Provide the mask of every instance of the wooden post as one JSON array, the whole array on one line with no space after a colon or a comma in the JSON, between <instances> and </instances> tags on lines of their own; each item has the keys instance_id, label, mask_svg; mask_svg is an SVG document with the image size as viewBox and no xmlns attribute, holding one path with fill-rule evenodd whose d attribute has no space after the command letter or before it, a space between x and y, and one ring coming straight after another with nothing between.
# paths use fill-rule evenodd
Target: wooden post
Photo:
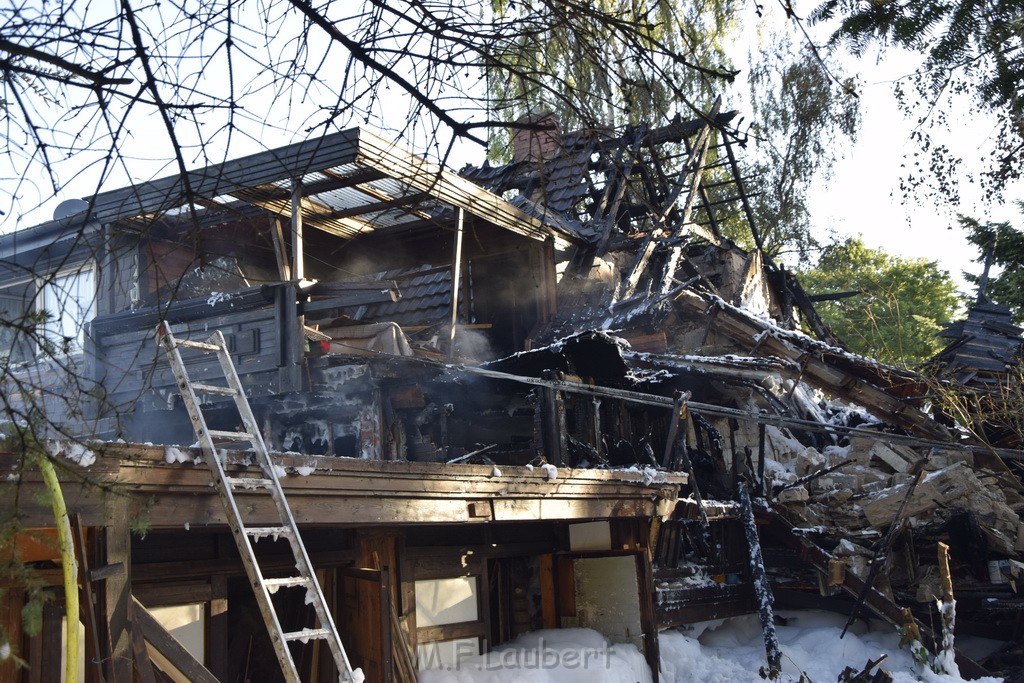
<instances>
[{"instance_id":1,"label":"wooden post","mask_svg":"<svg viewBox=\"0 0 1024 683\"><path fill-rule=\"evenodd\" d=\"M557 610L557 604L554 569L554 557L550 554L539 555L539 580L541 592L541 609L543 629L553 629L559 627L559 620Z\"/></svg>"},{"instance_id":2,"label":"wooden post","mask_svg":"<svg viewBox=\"0 0 1024 683\"><path fill-rule=\"evenodd\" d=\"M937 670L943 673L959 676L960 672L956 662L956 653L954 639L956 612L952 581L950 570L949 545L939 541L937 548L938 566L944 592L938 606L943 629L940 646L936 655Z\"/></svg>"},{"instance_id":3,"label":"wooden post","mask_svg":"<svg viewBox=\"0 0 1024 683\"><path fill-rule=\"evenodd\" d=\"M461 269L464 226L464 211L461 207L457 209L457 222L452 267L452 295L448 359L450 363L454 358L454 346L458 319L459 291L461 280Z\"/></svg>"},{"instance_id":4,"label":"wooden post","mask_svg":"<svg viewBox=\"0 0 1024 683\"><path fill-rule=\"evenodd\" d=\"M271 219L271 232L280 279L287 281L291 279L291 270L284 238L283 227L279 218L275 217Z\"/></svg>"},{"instance_id":5,"label":"wooden post","mask_svg":"<svg viewBox=\"0 0 1024 683\"><path fill-rule=\"evenodd\" d=\"M298 314L297 306L298 294L298 283L305 278L304 261L304 231L301 205L303 189L300 179L294 179L292 184L291 205L291 230L292 252L291 282L278 290L278 324L280 332L282 363L279 374L279 391L283 392L300 390L302 386L301 366L305 348L304 317Z\"/></svg>"},{"instance_id":6,"label":"wooden post","mask_svg":"<svg viewBox=\"0 0 1024 683\"><path fill-rule=\"evenodd\" d=\"M681 392L677 395L672 415L662 461L662 467L669 469L674 469L674 455L676 448L676 444L680 421L683 417L685 409L685 403L689 395L685 392Z\"/></svg>"},{"instance_id":7,"label":"wooden post","mask_svg":"<svg viewBox=\"0 0 1024 683\"><path fill-rule=\"evenodd\" d=\"M219 680L229 680L229 639L230 625L228 621L228 606L227 577L223 575L213 575L211 579L211 598L206 619L206 636L207 656L210 672Z\"/></svg>"},{"instance_id":8,"label":"wooden post","mask_svg":"<svg viewBox=\"0 0 1024 683\"><path fill-rule=\"evenodd\" d=\"M107 680L113 683L131 683L133 679L130 607L132 601L130 572L131 564L131 549L129 501L125 496L111 495L107 525L104 530L106 559L107 566L122 563L124 570L107 578L104 585L105 617L109 625L109 640L107 644L108 662Z\"/></svg>"},{"instance_id":9,"label":"wooden post","mask_svg":"<svg viewBox=\"0 0 1024 683\"><path fill-rule=\"evenodd\" d=\"M741 481L737 487L740 509L740 515L749 549L749 561L756 600L759 606L759 615L763 633L770 678L775 678L781 670L781 652L774 627L773 596L764 566L762 553L751 501L746 483Z\"/></svg>"},{"instance_id":10,"label":"wooden post","mask_svg":"<svg viewBox=\"0 0 1024 683\"><path fill-rule=\"evenodd\" d=\"M76 556L81 572L79 576L79 585L81 593L80 605L86 633L86 678L89 683L103 683L102 658L102 649L100 643L100 631L96 614L96 606L92 583L90 576L90 565L85 538L79 514L75 513L70 516L73 529Z\"/></svg>"},{"instance_id":11,"label":"wooden post","mask_svg":"<svg viewBox=\"0 0 1024 683\"><path fill-rule=\"evenodd\" d=\"M553 387L543 387L541 391L543 410L543 435L545 455L549 463L558 467L563 465L567 442L564 398L559 390ZM548 370L543 373L545 379L557 380L558 378L553 371Z\"/></svg>"},{"instance_id":12,"label":"wooden post","mask_svg":"<svg viewBox=\"0 0 1024 683\"><path fill-rule=\"evenodd\" d=\"M943 542L939 542L937 546L938 566L942 583L943 592L942 599L945 603L954 600L953 588L949 564L949 546Z\"/></svg>"},{"instance_id":13,"label":"wooden post","mask_svg":"<svg viewBox=\"0 0 1024 683\"><path fill-rule=\"evenodd\" d=\"M766 497L768 493L768 488L765 481L765 424L762 422L758 422L758 454L757 477L757 481L759 488L761 497Z\"/></svg>"},{"instance_id":14,"label":"wooden post","mask_svg":"<svg viewBox=\"0 0 1024 683\"><path fill-rule=\"evenodd\" d=\"M291 199L291 225L293 258L292 273L292 279L300 280L305 277L304 266L303 227L301 199L303 190L301 179L293 179Z\"/></svg>"},{"instance_id":15,"label":"wooden post","mask_svg":"<svg viewBox=\"0 0 1024 683\"><path fill-rule=\"evenodd\" d=\"M641 626L643 633L644 654L652 674L652 683L659 683L660 653L655 605L655 591L652 565L649 547L642 547L636 557L636 566L638 585L638 596L640 607Z\"/></svg>"}]
</instances>

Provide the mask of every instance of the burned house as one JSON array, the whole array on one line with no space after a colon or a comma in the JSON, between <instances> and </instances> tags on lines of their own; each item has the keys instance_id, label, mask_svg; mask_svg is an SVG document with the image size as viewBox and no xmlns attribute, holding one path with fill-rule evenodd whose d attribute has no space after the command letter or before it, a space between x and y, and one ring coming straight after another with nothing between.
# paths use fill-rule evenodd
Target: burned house
<instances>
[{"instance_id":1,"label":"burned house","mask_svg":"<svg viewBox=\"0 0 1024 683\"><path fill-rule=\"evenodd\" d=\"M229 508L237 507L255 529L269 530L282 512L266 489L281 487L347 657L370 680L413 680L416 669L452 665L535 629L583 626L640 649L658 680L658 629L772 607L763 588L772 580L779 600L870 611L932 643L927 602L905 596L930 570L919 549L954 533L956 509L978 510L966 536L978 562L1017 562L1023 541L1020 485L997 454L965 440L928 414L922 377L847 353L825 328L795 278L761 253L727 115L715 110L705 119L618 131L562 133L545 122L510 164L445 171L362 129L339 132L189 173L97 195L80 212L0 239L8 318L23 321L6 339L9 408L18 420L42 419L43 445L62 467L68 508L76 517L89 681L165 675L173 680L237 680L259 670L262 680L334 680L342 668L318 637L319 601L285 583L294 564L288 541L269 531L249 534L263 578L246 580L247 556ZM22 634L19 614L25 593L4 592L5 631L30 666L21 676L54 676L61 629L59 593L44 607L39 635ZM53 554L24 531L12 549L45 583L60 585ZM977 621L1019 626L1015 587L984 588L1003 602L980 605ZM52 512L29 494L12 512L24 530L53 527ZM3 457L10 487L38 487L39 477L15 448ZM226 508L211 481L211 455L239 486ZM274 630L286 633L295 674L277 666ZM259 469L246 445L257 433L270 455L270 472ZM253 593L274 582L275 626ZM905 567L877 584L870 568L897 557ZM195 342L169 363L161 337ZM221 337L229 371L201 352ZM188 649L170 634L172 614L183 620Z\"/></svg>"}]
</instances>

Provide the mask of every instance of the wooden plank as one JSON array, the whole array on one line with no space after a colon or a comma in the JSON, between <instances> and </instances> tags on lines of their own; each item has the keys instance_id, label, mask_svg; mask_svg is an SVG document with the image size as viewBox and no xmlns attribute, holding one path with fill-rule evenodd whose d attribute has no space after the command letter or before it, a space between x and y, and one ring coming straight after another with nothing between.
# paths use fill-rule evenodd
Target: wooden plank
<instances>
[{"instance_id":1,"label":"wooden plank","mask_svg":"<svg viewBox=\"0 0 1024 683\"><path fill-rule=\"evenodd\" d=\"M575 569L573 559L565 556L556 556L554 568L556 580L557 611L560 617L577 617L576 598Z\"/></svg>"},{"instance_id":2,"label":"wooden plank","mask_svg":"<svg viewBox=\"0 0 1024 683\"><path fill-rule=\"evenodd\" d=\"M0 628L5 635L12 648L12 654L23 659L28 659L28 653L23 650L22 609L24 602L25 596L22 590L23 586L15 586L11 589L0 591ZM0 661L0 680L7 681L20 681L21 674L13 656L8 658Z\"/></svg>"},{"instance_id":3,"label":"wooden plank","mask_svg":"<svg viewBox=\"0 0 1024 683\"><path fill-rule=\"evenodd\" d=\"M375 461L343 458L275 457L277 464L290 467L320 467L308 476L286 476L282 482L301 524L369 523L380 524L425 521L451 522L486 521L487 517L472 517L469 505L479 503L487 505L493 519L579 519L589 516L641 516L672 508L686 476L667 473L656 483L644 485L641 472L559 469L557 480L548 480L541 468L503 467L501 476L493 476L491 466ZM120 464L115 483L139 502L147 501L154 528L179 528L184 525L223 524L224 510L209 486L208 472L191 464L166 464L163 447L127 447L112 445L98 456L96 465L85 472ZM100 499L77 487L68 491L69 503L79 510L84 524L102 526L115 511L112 506L115 496ZM244 505L252 507L256 517L272 518L272 506L257 493L239 495ZM44 522L50 513L44 505L32 505L26 495L25 523ZM23 485L31 489L39 486L27 477ZM120 461L116 455L131 456Z\"/></svg>"},{"instance_id":4,"label":"wooden plank","mask_svg":"<svg viewBox=\"0 0 1024 683\"><path fill-rule=\"evenodd\" d=\"M637 589L640 608L640 618L643 634L644 654L652 673L652 683L658 683L660 670L660 650L658 636L658 621L655 607L656 591L655 587L650 553L648 548L642 548L636 555Z\"/></svg>"},{"instance_id":5,"label":"wooden plank","mask_svg":"<svg viewBox=\"0 0 1024 683\"><path fill-rule=\"evenodd\" d=\"M140 601L132 597L132 614L135 622L145 640L149 644L189 680L193 683L217 683L216 677L200 663L169 633L162 626Z\"/></svg>"},{"instance_id":6,"label":"wooden plank","mask_svg":"<svg viewBox=\"0 0 1024 683\"><path fill-rule=\"evenodd\" d=\"M132 632L132 648L134 659L134 666L137 678L140 683L156 683L152 662L149 657L148 652L142 632L142 629L133 625Z\"/></svg>"},{"instance_id":7,"label":"wooden plank","mask_svg":"<svg viewBox=\"0 0 1024 683\"><path fill-rule=\"evenodd\" d=\"M209 670L218 680L223 681L228 680L229 664L228 658L230 626L228 619L228 598L227 577L222 575L210 577L211 596L205 618L206 632L206 656ZM265 562L260 564L265 567Z\"/></svg>"},{"instance_id":8,"label":"wooden plank","mask_svg":"<svg viewBox=\"0 0 1024 683\"><path fill-rule=\"evenodd\" d=\"M417 639L419 644L484 636L484 621L474 621L427 627L420 627L417 631Z\"/></svg>"},{"instance_id":9,"label":"wooden plank","mask_svg":"<svg viewBox=\"0 0 1024 683\"><path fill-rule=\"evenodd\" d=\"M379 170L419 191L428 193L443 202L464 210L499 226L535 240L542 241L553 237L564 248L574 236L562 233L552 226L548 226L467 179L424 160L363 129L359 129L357 161L366 166Z\"/></svg>"},{"instance_id":10,"label":"wooden plank","mask_svg":"<svg viewBox=\"0 0 1024 683\"><path fill-rule=\"evenodd\" d=\"M79 588L81 593L80 608L85 628L86 646L83 650L87 657L86 662L92 665L85 668L92 670L87 675L88 680L103 683L102 650L100 643L100 630L96 612L97 606L93 589L91 571L85 536L79 515L75 513L70 516L73 531L74 549L79 568Z\"/></svg>"},{"instance_id":11,"label":"wooden plank","mask_svg":"<svg viewBox=\"0 0 1024 683\"><path fill-rule=\"evenodd\" d=\"M140 585L139 577L133 575L134 586L133 594L138 600L150 607L161 607L211 601L213 594L212 587L209 581L202 580L196 581L183 580L178 582L162 582L158 584Z\"/></svg>"},{"instance_id":12,"label":"wooden plank","mask_svg":"<svg viewBox=\"0 0 1024 683\"><path fill-rule=\"evenodd\" d=\"M738 344L749 346L757 339L758 343L753 351L760 355L771 355L801 363L804 368L803 378L814 387L859 404L876 417L895 426L903 427L920 436L948 442L952 438L944 427L914 406L886 391L887 387L876 386L822 359L828 350L841 355L841 350L831 349L822 343L807 339L814 347L814 351L800 347L795 336L784 341L778 336L787 334L745 314L715 297L704 296L684 289L675 300L685 311L709 319L709 324ZM719 314L714 316L704 316L710 306Z\"/></svg>"},{"instance_id":13,"label":"wooden plank","mask_svg":"<svg viewBox=\"0 0 1024 683\"><path fill-rule=\"evenodd\" d=\"M102 588L105 604L105 618L108 625L108 642L106 646L108 657L107 679L113 683L132 683L132 677L131 616L130 612L131 598L131 580L130 575L131 555L129 499L119 496L109 496L110 518L105 527L105 560L108 565L122 563L126 570L107 578ZM83 520L88 518L83 514Z\"/></svg>"},{"instance_id":14,"label":"wooden plank","mask_svg":"<svg viewBox=\"0 0 1024 683\"><path fill-rule=\"evenodd\" d=\"M550 554L543 554L538 558L539 564L538 572L541 591L541 606L543 629L559 628L559 617L557 609L557 600L556 579L554 573L554 556Z\"/></svg>"}]
</instances>

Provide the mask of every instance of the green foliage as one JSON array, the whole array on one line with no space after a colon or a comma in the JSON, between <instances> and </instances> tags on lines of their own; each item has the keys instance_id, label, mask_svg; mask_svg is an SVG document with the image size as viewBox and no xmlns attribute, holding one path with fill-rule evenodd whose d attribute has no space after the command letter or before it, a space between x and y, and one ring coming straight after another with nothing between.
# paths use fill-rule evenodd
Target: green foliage
<instances>
[{"instance_id":1,"label":"green foliage","mask_svg":"<svg viewBox=\"0 0 1024 683\"><path fill-rule=\"evenodd\" d=\"M919 123L945 124L948 96L967 96L979 110L992 113L1000 120L991 138L994 151L983 179L989 195L998 195L1009 182L1020 177L1024 139L1024 8L1019 0L905 0L885 2L864 2L857 0L824 0L811 16L814 21L841 20L831 39L833 45L845 43L859 56L871 44L892 45L923 53L924 62L914 76L911 94L899 86L897 92L905 111L919 115ZM929 174L922 169L906 178L907 189L930 187L954 202L958 200L957 183L953 181L961 163L944 145L935 145L924 125L913 133L920 148L918 165L928 166Z\"/></svg>"},{"instance_id":2,"label":"green foliage","mask_svg":"<svg viewBox=\"0 0 1024 683\"><path fill-rule=\"evenodd\" d=\"M958 220L961 228L967 232L967 240L979 248L980 255L976 260L983 263L989 247L994 239L993 264L1003 270L996 276L990 276L985 292L987 298L991 301L1008 306L1013 313L1015 323L1019 324L1024 323L1024 234L1013 228L1009 222L982 223L973 218L960 216ZM980 277L965 273L966 280L979 284ZM1018 204L1024 212L1024 201Z\"/></svg>"},{"instance_id":3,"label":"green foliage","mask_svg":"<svg viewBox=\"0 0 1024 683\"><path fill-rule=\"evenodd\" d=\"M736 73L730 70L722 46L742 5L734 0L700 0L683 3L676 0L598 0L585 6L546 0L491 0L495 20L534 27L493 48L487 70L490 107L496 119L511 122L528 113L552 112L558 115L565 130L598 127L617 128L664 118L682 108L684 116L697 116L705 108L695 103L710 100L722 83L731 81ZM508 158L508 131L495 130L490 141L492 160Z\"/></svg>"},{"instance_id":4,"label":"green foliage","mask_svg":"<svg viewBox=\"0 0 1024 683\"><path fill-rule=\"evenodd\" d=\"M853 83L836 84L817 57L808 48L795 52L789 38L781 37L765 50L757 61L749 77L754 121L750 132L755 141L754 189L758 190L752 206L761 235L762 247L770 256L795 255L798 262L805 263L820 246L812 234L811 219L806 201L807 190L815 179L827 178L844 144L851 144L855 139L860 120L859 101L852 95Z\"/></svg>"},{"instance_id":5,"label":"green foliage","mask_svg":"<svg viewBox=\"0 0 1024 683\"><path fill-rule=\"evenodd\" d=\"M35 569L12 555L0 562L0 581L7 585L18 586L18 590L24 591L24 604L22 610L22 628L27 635L36 635L41 631L43 606L54 597L46 588L46 584ZM15 517L10 516L0 523L0 548L15 548L16 536L27 533ZM8 641L7 634L0 631L0 642ZM8 490L3 493L14 493ZM16 643L11 646L16 649Z\"/></svg>"},{"instance_id":6,"label":"green foliage","mask_svg":"<svg viewBox=\"0 0 1024 683\"><path fill-rule=\"evenodd\" d=\"M959 303L955 284L947 272L940 270L935 262L922 259L903 259L867 246L857 237L826 246L814 268L801 273L800 279L810 294L820 294L859 291L859 295L839 300L822 302L817 305L818 312L837 337L847 343L853 351L893 365L907 365L923 361L941 349L942 345L936 334L956 313Z\"/></svg>"},{"instance_id":7,"label":"green foliage","mask_svg":"<svg viewBox=\"0 0 1024 683\"><path fill-rule=\"evenodd\" d=\"M926 647L915 637L908 633L906 628L902 627L898 629L899 639L899 647L909 651L916 665L920 668L930 666L930 654Z\"/></svg>"}]
</instances>

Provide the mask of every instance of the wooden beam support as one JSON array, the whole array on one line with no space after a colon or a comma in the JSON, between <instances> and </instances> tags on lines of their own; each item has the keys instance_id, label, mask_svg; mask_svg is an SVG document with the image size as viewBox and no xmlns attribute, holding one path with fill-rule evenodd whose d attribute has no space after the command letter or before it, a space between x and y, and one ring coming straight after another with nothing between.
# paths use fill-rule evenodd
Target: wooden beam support
<instances>
[{"instance_id":1,"label":"wooden beam support","mask_svg":"<svg viewBox=\"0 0 1024 683\"><path fill-rule=\"evenodd\" d=\"M106 678L113 683L132 683L133 660L131 640L131 579L130 575L131 553L129 498L113 494L108 505L110 512L108 523L104 530L105 538L105 560L108 565L122 563L126 571L108 577L104 583L103 590L105 613L109 634L106 649L108 666Z\"/></svg>"},{"instance_id":2,"label":"wooden beam support","mask_svg":"<svg viewBox=\"0 0 1024 683\"><path fill-rule=\"evenodd\" d=\"M755 351L760 355L773 356L801 364L803 368L802 378L813 386L863 406L867 411L884 422L907 429L919 436L948 442L952 439L944 427L913 405L902 400L882 386L877 386L839 365L839 359L846 359L845 353L820 342L792 335L769 325L711 295L704 295L684 289L675 299L677 305L686 312L708 321L715 331L746 347L753 338L760 342ZM879 382L884 381L884 368L873 368L865 365L864 372L875 372ZM834 362L825 359L831 354Z\"/></svg>"},{"instance_id":3,"label":"wooden beam support","mask_svg":"<svg viewBox=\"0 0 1024 683\"><path fill-rule=\"evenodd\" d=\"M192 683L218 683L218 679L189 653L156 619L143 604L131 596L134 621L146 643L148 643L158 655Z\"/></svg>"},{"instance_id":4,"label":"wooden beam support","mask_svg":"<svg viewBox=\"0 0 1024 683\"><path fill-rule=\"evenodd\" d=\"M454 360L455 341L458 318L459 294L461 279L462 255L464 228L464 212L463 208L457 208L457 224L453 254L452 270L451 305L448 358L450 363Z\"/></svg>"},{"instance_id":5,"label":"wooden beam support","mask_svg":"<svg viewBox=\"0 0 1024 683\"><path fill-rule=\"evenodd\" d=\"M86 677L92 681L103 683L102 650L100 639L99 621L96 617L96 604L91 575L89 557L86 546L85 535L82 528L80 516L75 513L70 516L73 530L75 556L80 568L79 579L79 585L81 593L80 605L85 627L85 636L86 642L84 650L86 654L87 668L92 670Z\"/></svg>"}]
</instances>

